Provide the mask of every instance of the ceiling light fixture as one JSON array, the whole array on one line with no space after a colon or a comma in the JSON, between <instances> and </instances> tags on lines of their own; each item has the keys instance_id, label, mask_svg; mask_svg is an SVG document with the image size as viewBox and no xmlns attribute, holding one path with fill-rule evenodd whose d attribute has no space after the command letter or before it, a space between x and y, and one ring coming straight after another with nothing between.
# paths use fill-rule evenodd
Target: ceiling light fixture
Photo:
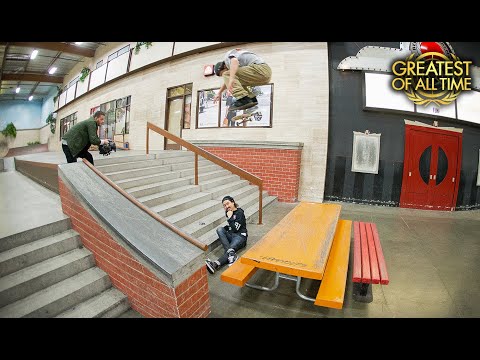
<instances>
[{"instance_id":1,"label":"ceiling light fixture","mask_svg":"<svg viewBox=\"0 0 480 360\"><path fill-rule=\"evenodd\" d=\"M50 67L49 74L51 75L55 73L57 69L57 67L52 67L51 69Z\"/></svg>"},{"instance_id":2,"label":"ceiling light fixture","mask_svg":"<svg viewBox=\"0 0 480 360\"><path fill-rule=\"evenodd\" d=\"M75 42L76 45L80 45L84 43L82 42Z\"/></svg>"},{"instance_id":3,"label":"ceiling light fixture","mask_svg":"<svg viewBox=\"0 0 480 360\"><path fill-rule=\"evenodd\" d=\"M33 97L31 94L28 99L30 102L33 98Z\"/></svg>"},{"instance_id":4,"label":"ceiling light fixture","mask_svg":"<svg viewBox=\"0 0 480 360\"><path fill-rule=\"evenodd\" d=\"M35 59L38 53L38 50L33 50L33 52L31 54L30 59Z\"/></svg>"},{"instance_id":5,"label":"ceiling light fixture","mask_svg":"<svg viewBox=\"0 0 480 360\"><path fill-rule=\"evenodd\" d=\"M17 94L20 92L20 87L17 87L15 91Z\"/></svg>"}]
</instances>

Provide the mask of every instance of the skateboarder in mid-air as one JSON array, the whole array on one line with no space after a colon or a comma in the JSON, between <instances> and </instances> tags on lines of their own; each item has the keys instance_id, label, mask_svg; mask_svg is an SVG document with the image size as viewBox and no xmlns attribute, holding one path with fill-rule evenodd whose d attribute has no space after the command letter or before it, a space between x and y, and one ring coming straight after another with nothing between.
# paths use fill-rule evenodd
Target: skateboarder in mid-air
<instances>
[{"instance_id":1,"label":"skateboarder in mid-air","mask_svg":"<svg viewBox=\"0 0 480 360\"><path fill-rule=\"evenodd\" d=\"M254 93L251 91L251 87L269 84L272 73L270 66L260 57L254 53L244 49L237 48L227 52L223 61L217 63L214 68L216 75L223 77L223 84L214 98L214 104L221 98L222 94L225 89L233 96L237 99L231 106L229 110L231 111L247 109L257 105L258 103Z\"/></svg>"}]
</instances>

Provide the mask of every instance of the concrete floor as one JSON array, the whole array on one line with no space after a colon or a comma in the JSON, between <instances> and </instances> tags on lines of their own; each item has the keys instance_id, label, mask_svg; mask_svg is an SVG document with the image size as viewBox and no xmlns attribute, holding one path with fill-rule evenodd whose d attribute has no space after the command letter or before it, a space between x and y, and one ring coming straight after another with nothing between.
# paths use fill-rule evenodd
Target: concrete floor
<instances>
[{"instance_id":1,"label":"concrete floor","mask_svg":"<svg viewBox=\"0 0 480 360\"><path fill-rule=\"evenodd\" d=\"M242 288L220 281L221 270L209 276L209 284L211 307L211 318L295 318L350 317L366 318L377 317L434 317L438 318L455 317L480 317L480 260L480 210L448 212L417 210L342 203L341 219L346 219L376 222L390 277L390 285L372 285L373 301L369 303L353 301L351 275L349 271L343 310L338 310L315 306L312 302L301 299L295 294L295 282L280 279L279 288L270 293L246 287ZM7 162L7 172L0 172L0 238L63 218L59 196L12 169ZM247 249L256 242L297 204L275 202L263 212L263 224L248 223L249 235ZM26 160L59 163L65 162L63 153L45 153L20 156ZM315 297L320 281L306 280L301 283L305 295ZM250 281L269 285L273 279L271 272L259 270ZM206 255L214 259L222 254L222 249L218 248ZM236 199L240 206L242 199ZM350 255L350 269L352 262L352 255Z\"/></svg>"},{"instance_id":2,"label":"concrete floor","mask_svg":"<svg viewBox=\"0 0 480 360\"><path fill-rule=\"evenodd\" d=\"M341 218L376 223L387 265L390 281L389 285L372 285L373 302L364 303L353 300L351 274L353 245L351 246L350 263L343 309L339 310L315 306L312 302L299 298L295 291L295 282L281 279L279 287L271 293L246 287L242 288L220 281L222 269L209 277L212 318L319 318L323 317L368 318L374 317L397 318L427 317L436 318L459 317L480 317L480 260L480 211L439 212L342 203ZM249 234L248 249L297 204L277 203L264 210L264 225L248 224ZM271 272L259 270L249 281L271 287L274 278ZM303 294L315 298L320 281L304 280L301 287ZM215 259L221 255L223 250L218 247L207 256Z\"/></svg>"}]
</instances>

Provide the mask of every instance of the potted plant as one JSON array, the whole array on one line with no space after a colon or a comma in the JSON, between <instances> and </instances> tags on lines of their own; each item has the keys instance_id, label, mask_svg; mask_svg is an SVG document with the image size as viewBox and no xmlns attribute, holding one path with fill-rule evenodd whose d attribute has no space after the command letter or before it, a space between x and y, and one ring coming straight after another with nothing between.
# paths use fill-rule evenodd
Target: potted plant
<instances>
[{"instance_id":1,"label":"potted plant","mask_svg":"<svg viewBox=\"0 0 480 360\"><path fill-rule=\"evenodd\" d=\"M84 67L81 71L81 75L79 79L80 82L84 82L84 81L90 72L90 69L88 67Z\"/></svg>"},{"instance_id":2,"label":"potted plant","mask_svg":"<svg viewBox=\"0 0 480 360\"><path fill-rule=\"evenodd\" d=\"M11 122L8 124L7 124L6 128L1 131L1 132L5 137L9 137L16 138L16 135L17 133L15 125Z\"/></svg>"},{"instance_id":3,"label":"potted plant","mask_svg":"<svg viewBox=\"0 0 480 360\"><path fill-rule=\"evenodd\" d=\"M50 113L47 118L46 121L46 123L50 125L50 129L52 134L56 133L55 132L56 126L56 119L53 115L53 113Z\"/></svg>"},{"instance_id":4,"label":"potted plant","mask_svg":"<svg viewBox=\"0 0 480 360\"><path fill-rule=\"evenodd\" d=\"M141 46L145 46L146 50L147 49L151 46L152 46L152 42L137 42L135 48L135 54L136 56L139 52L141 48Z\"/></svg>"}]
</instances>

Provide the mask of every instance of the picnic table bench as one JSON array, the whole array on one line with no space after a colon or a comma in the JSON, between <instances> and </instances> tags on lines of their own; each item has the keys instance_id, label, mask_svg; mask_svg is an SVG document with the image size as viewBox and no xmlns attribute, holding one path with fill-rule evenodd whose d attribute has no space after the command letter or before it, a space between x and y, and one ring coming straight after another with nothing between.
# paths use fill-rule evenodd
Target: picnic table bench
<instances>
[{"instance_id":1,"label":"picnic table bench","mask_svg":"<svg viewBox=\"0 0 480 360\"><path fill-rule=\"evenodd\" d=\"M352 280L356 286L354 289L354 294L357 301L371 301L371 295L367 300L367 295L370 284L380 284L385 285L389 284L389 278L387 270L386 263L383 253L376 225L377 224L369 222L353 221L354 231L353 267Z\"/></svg>"}]
</instances>

